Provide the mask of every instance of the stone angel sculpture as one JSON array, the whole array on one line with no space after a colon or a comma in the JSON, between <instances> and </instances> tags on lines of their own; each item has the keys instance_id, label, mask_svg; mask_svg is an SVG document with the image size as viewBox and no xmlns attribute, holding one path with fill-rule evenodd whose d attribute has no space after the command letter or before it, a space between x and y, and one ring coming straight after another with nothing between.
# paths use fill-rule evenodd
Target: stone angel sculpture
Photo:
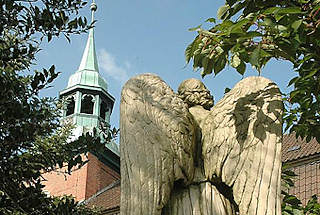
<instances>
[{"instance_id":1,"label":"stone angel sculpture","mask_svg":"<svg viewBox=\"0 0 320 215\"><path fill-rule=\"evenodd\" d=\"M264 215L281 215L280 192L282 122L283 106L279 89L274 83L264 77L251 77L243 79L213 107L213 97L201 81L194 79L183 81L176 94L159 76L151 74L143 74L130 79L124 86L121 94L120 117L121 187L121 200L120 211L121 215Z\"/></svg>"}]
</instances>

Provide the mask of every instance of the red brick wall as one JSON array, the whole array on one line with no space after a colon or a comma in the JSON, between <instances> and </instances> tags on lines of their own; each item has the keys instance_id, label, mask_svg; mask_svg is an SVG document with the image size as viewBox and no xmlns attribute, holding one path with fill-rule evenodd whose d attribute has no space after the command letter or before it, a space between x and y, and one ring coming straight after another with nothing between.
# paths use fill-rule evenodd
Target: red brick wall
<instances>
[{"instance_id":1,"label":"red brick wall","mask_svg":"<svg viewBox=\"0 0 320 215\"><path fill-rule=\"evenodd\" d=\"M55 196L69 195L73 195L76 199L78 201L85 200L86 188L87 170L88 164L87 164L81 168L74 171L73 171L71 175L65 175L61 173L57 172L52 172L41 175L47 180L43 182L45 186L44 190L48 191L50 195ZM59 169L56 171L61 171L62 173L65 169Z\"/></svg>"},{"instance_id":2,"label":"red brick wall","mask_svg":"<svg viewBox=\"0 0 320 215\"><path fill-rule=\"evenodd\" d=\"M45 186L44 190L48 191L50 195L55 196L68 195L72 195L79 201L87 199L108 185L120 178L120 175L107 166L101 162L93 155L90 152L88 156L89 162L80 169L73 171L71 175L64 176L64 175L60 173L54 172L43 174L43 177L47 180L43 182Z\"/></svg>"},{"instance_id":3,"label":"red brick wall","mask_svg":"<svg viewBox=\"0 0 320 215\"><path fill-rule=\"evenodd\" d=\"M86 199L90 198L93 195L102 189L119 179L120 179L120 175L116 172L98 160L94 155L90 154L89 154L88 158L89 160L88 164L87 177L86 188L87 186L86 193Z\"/></svg>"},{"instance_id":4,"label":"red brick wall","mask_svg":"<svg viewBox=\"0 0 320 215\"><path fill-rule=\"evenodd\" d=\"M110 212L110 213L111 214L115 214L111 212L119 212L120 206L120 181L116 181L118 182L111 184L113 185L108 186L108 189L107 189L90 199L88 201L86 204L88 207L99 207L106 211Z\"/></svg>"},{"instance_id":5,"label":"red brick wall","mask_svg":"<svg viewBox=\"0 0 320 215\"><path fill-rule=\"evenodd\" d=\"M298 175L296 179L295 180L295 187L288 192L291 194L297 195L297 196L302 202L305 205L311 197L312 195L316 194L320 195L320 162L318 161L312 161L314 162L310 162L299 165L293 168L293 171Z\"/></svg>"}]
</instances>

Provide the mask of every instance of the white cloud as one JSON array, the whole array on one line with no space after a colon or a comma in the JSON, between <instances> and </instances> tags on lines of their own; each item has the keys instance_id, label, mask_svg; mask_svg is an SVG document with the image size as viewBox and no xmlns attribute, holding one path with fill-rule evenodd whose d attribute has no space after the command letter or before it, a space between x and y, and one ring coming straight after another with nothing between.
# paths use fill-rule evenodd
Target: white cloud
<instances>
[{"instance_id":1,"label":"white cloud","mask_svg":"<svg viewBox=\"0 0 320 215\"><path fill-rule=\"evenodd\" d=\"M105 73L111 78L117 81L122 85L129 79L129 76L127 71L129 70L131 66L129 62L125 62L124 65L118 65L113 55L108 52L104 49L100 49L98 52L98 57L100 70Z\"/></svg>"}]
</instances>

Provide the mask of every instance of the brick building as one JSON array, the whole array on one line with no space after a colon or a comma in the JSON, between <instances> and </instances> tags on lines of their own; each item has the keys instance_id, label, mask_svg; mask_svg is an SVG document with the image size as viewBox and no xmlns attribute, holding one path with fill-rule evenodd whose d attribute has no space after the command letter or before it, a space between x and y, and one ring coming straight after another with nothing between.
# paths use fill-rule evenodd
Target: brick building
<instances>
[{"instance_id":1,"label":"brick building","mask_svg":"<svg viewBox=\"0 0 320 215\"><path fill-rule=\"evenodd\" d=\"M290 194L294 194L301 200L303 204L306 204L313 194L317 194L319 197L320 191L320 145L314 138L308 143L300 138L295 139L295 133L290 135L284 135L282 149L282 161L290 166L294 172L298 175L295 180L295 187L289 191Z\"/></svg>"},{"instance_id":2,"label":"brick building","mask_svg":"<svg viewBox=\"0 0 320 215\"><path fill-rule=\"evenodd\" d=\"M42 175L47 180L42 183L45 185L45 191L49 194L54 196L71 195L75 197L77 201L84 201L88 199L100 191L109 186L115 182L120 180L119 161L119 156L112 154L114 153L109 152L102 155L95 156L89 152L88 157L89 162L84 166L77 170L73 171L71 175L67 175L60 173L56 172L52 172ZM112 164L114 163L119 163L116 165Z\"/></svg>"},{"instance_id":3,"label":"brick building","mask_svg":"<svg viewBox=\"0 0 320 215\"><path fill-rule=\"evenodd\" d=\"M103 210L103 214L110 215L116 215L120 214L120 179L101 190L97 193L87 200L84 203L90 207L101 207Z\"/></svg>"},{"instance_id":4,"label":"brick building","mask_svg":"<svg viewBox=\"0 0 320 215\"><path fill-rule=\"evenodd\" d=\"M115 100L108 92L107 83L100 74L97 59L94 38L94 28L89 31L88 39L79 68L75 73L70 76L67 87L59 93L60 99L64 100L66 104L63 111L62 122L68 121L73 123L75 127L72 138L76 138L87 132L91 132L95 128L97 133L101 133L101 127L110 128L110 118ZM73 195L78 201L83 202L97 195L103 191L108 190L108 195L116 193L120 198L120 190L118 184L120 177L120 165L119 148L114 142L108 143L105 142L105 149L97 154L90 153L81 157L90 161L80 169L74 169L71 175L62 174L63 169L41 175L46 180L42 183L45 185L44 190L49 194L54 196ZM91 5L92 16L92 20L97 7L94 1ZM110 209L108 215L113 206L111 203L104 209ZM96 205L91 200L89 206ZM104 143L104 137L102 134L101 139Z\"/></svg>"}]
</instances>

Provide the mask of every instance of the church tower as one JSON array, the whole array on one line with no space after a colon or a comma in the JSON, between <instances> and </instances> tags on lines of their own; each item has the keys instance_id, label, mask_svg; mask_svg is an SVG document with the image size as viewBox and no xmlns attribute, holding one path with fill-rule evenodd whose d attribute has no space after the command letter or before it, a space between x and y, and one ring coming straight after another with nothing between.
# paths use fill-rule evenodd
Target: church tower
<instances>
[{"instance_id":1,"label":"church tower","mask_svg":"<svg viewBox=\"0 0 320 215\"><path fill-rule=\"evenodd\" d=\"M70 76L67 87L59 93L59 97L66 102L61 121L71 121L75 126L73 133L73 138L77 138L83 134L92 131L94 128L99 131L101 127L110 129L110 118L115 100L108 92L107 84L99 72L98 62L96 52L94 37L94 28L90 28L87 42L80 65L77 71ZM55 196L68 195L73 195L79 201L84 201L109 185L114 183L120 179L120 165L119 150L117 144L112 143L105 143L105 151L95 154L89 153L88 156L89 161L86 165L67 176L54 172L48 173L43 175L46 180L44 189L51 195ZM91 3L92 21L94 20L94 12L98 9L94 1ZM104 141L103 137L100 138Z\"/></svg>"},{"instance_id":2,"label":"church tower","mask_svg":"<svg viewBox=\"0 0 320 215\"><path fill-rule=\"evenodd\" d=\"M86 132L94 128L99 128L100 124L110 127L110 117L115 99L108 93L107 83L102 77L99 72L98 62L97 59L94 38L94 28L90 28L87 42L79 68L74 74L70 76L68 83L67 88L60 92L60 98L66 101L67 105L63 113L63 120L71 120L76 126L75 137L79 136L82 132ZM92 16L92 20L94 20L94 13L97 7L94 1L91 5Z\"/></svg>"}]
</instances>

